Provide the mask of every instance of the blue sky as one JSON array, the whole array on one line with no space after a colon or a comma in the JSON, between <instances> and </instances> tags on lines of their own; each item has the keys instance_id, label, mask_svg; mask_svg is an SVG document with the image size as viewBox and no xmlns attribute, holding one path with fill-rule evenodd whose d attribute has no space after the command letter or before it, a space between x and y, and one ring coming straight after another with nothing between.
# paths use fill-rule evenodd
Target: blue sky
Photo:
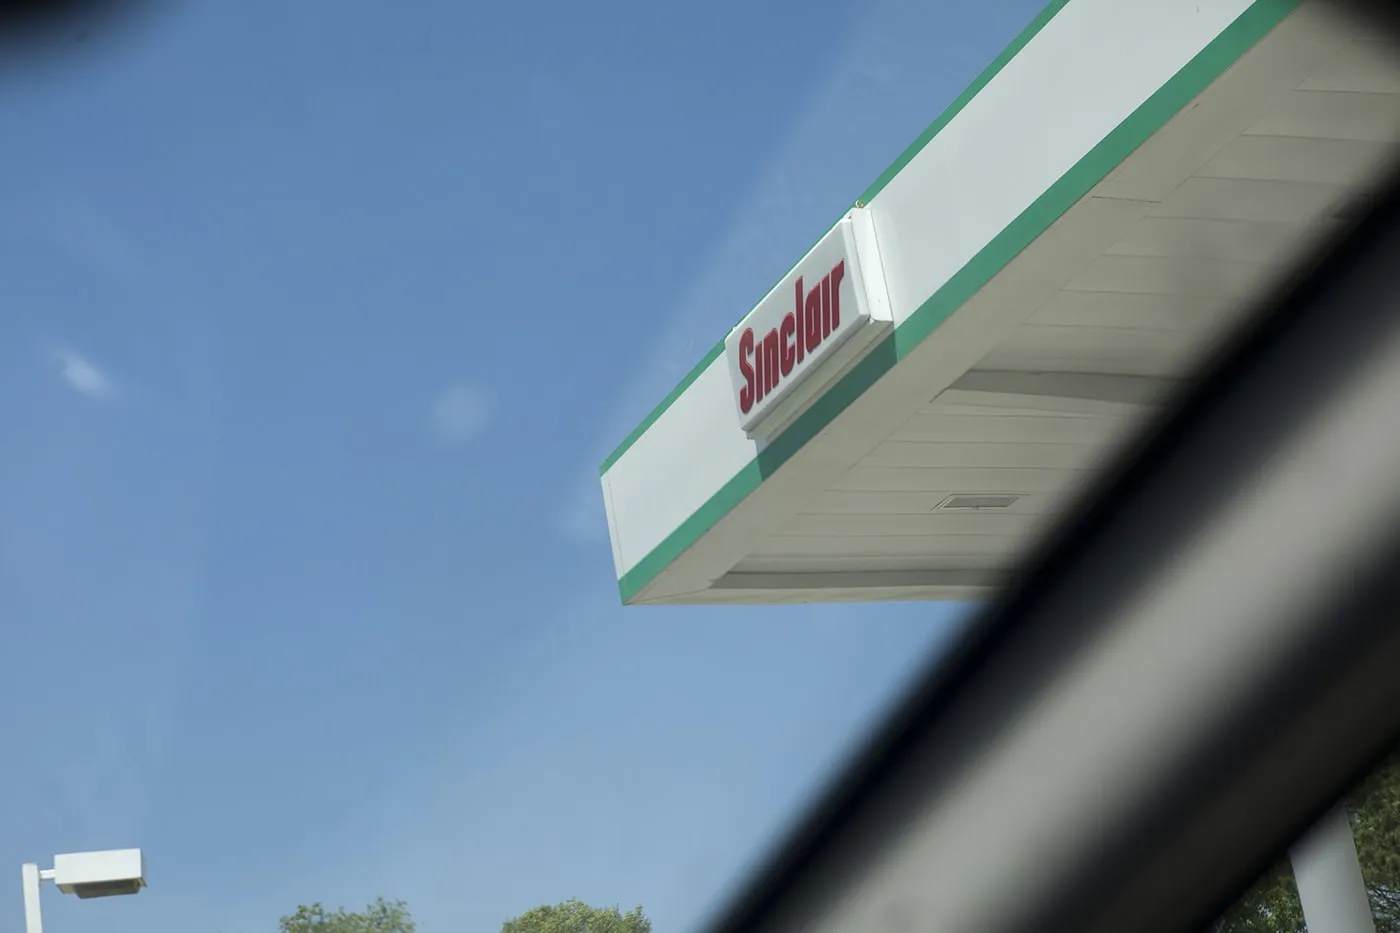
<instances>
[{"instance_id":1,"label":"blue sky","mask_svg":"<svg viewBox=\"0 0 1400 933\"><path fill-rule=\"evenodd\" d=\"M81 903L46 894L49 931L256 933L302 902L360 905L378 894L408 899L425 931L487 933L520 909L566 898L645 905L660 931L689 931L719 902L919 663L954 631L965 610L944 605L625 609L618 602L595 472L603 456L1037 11L1035 0L976 5L910 0L784 4L526 3L192 0L137 28L95 33L65 60L1 72L0 139L0 605L8 646L0 656L0 875L0 912L20 922L19 863L62 850L144 846L153 887L140 898Z\"/></svg>"}]
</instances>

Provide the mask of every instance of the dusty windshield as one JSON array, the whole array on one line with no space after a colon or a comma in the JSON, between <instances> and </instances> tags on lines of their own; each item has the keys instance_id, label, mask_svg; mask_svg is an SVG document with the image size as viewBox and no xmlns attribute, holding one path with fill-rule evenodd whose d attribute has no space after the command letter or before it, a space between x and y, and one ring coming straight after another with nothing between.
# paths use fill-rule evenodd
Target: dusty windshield
<instances>
[{"instance_id":1,"label":"dusty windshield","mask_svg":"<svg viewBox=\"0 0 1400 933\"><path fill-rule=\"evenodd\" d=\"M780 5L374 3L195 0L111 17L80 10L4 46L0 67L0 618L5 619L3 755L0 904L17 930L242 933L674 933L702 928L889 707L1226 337L1310 245L1346 227L1400 141L1400 55L1331 0L1096 0ZM1295 913L1287 876L1276 872L1226 920L1248 930ZM1390 891L1373 825L1373 793L1352 807L1367 885Z\"/></svg>"},{"instance_id":2,"label":"dusty windshield","mask_svg":"<svg viewBox=\"0 0 1400 933\"><path fill-rule=\"evenodd\" d=\"M614 576L597 465L843 210L1039 12L1036 0L985 6L829 3L801 14L727 1L697 5L279 3L167 4L138 19L85 25L55 52L10 64L0 102L5 171L0 177L0 613L5 618L3 808L0 901L16 929L25 911L20 866L38 865L43 924L56 931L404 930L487 931L551 904L641 910L658 931L692 930L806 800L875 714L967 612L961 604L622 606ZM140 848L147 887L136 897L66 897L59 855Z\"/></svg>"}]
</instances>

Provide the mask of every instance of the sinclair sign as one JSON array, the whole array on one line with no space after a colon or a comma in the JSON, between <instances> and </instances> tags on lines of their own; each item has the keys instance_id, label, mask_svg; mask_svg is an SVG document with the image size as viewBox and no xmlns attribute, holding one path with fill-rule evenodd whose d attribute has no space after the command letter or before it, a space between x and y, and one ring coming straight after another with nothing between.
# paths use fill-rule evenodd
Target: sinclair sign
<instances>
[{"instance_id":1,"label":"sinclair sign","mask_svg":"<svg viewBox=\"0 0 1400 933\"><path fill-rule=\"evenodd\" d=\"M891 318L870 211L859 207L842 219L726 338L726 355L741 427L752 437L771 437L792 421L861 356L889 325Z\"/></svg>"}]
</instances>

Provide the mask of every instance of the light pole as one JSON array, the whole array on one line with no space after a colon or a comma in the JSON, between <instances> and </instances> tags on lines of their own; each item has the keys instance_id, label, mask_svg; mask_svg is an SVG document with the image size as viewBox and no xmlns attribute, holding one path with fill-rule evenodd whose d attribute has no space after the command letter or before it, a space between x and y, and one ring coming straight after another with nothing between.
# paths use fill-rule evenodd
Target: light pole
<instances>
[{"instance_id":1,"label":"light pole","mask_svg":"<svg viewBox=\"0 0 1400 933\"><path fill-rule=\"evenodd\" d=\"M1337 806L1294 845L1290 855L1305 924L1310 933L1375 933L1376 929L1347 811L1344 806Z\"/></svg>"},{"instance_id":2,"label":"light pole","mask_svg":"<svg viewBox=\"0 0 1400 933\"><path fill-rule=\"evenodd\" d=\"M63 893L76 894L80 899L135 894L145 885L143 856L140 849L123 849L55 855L53 869L41 870L37 864L27 863L22 866L22 875L26 933L43 933L40 899L41 881L52 880Z\"/></svg>"}]
</instances>

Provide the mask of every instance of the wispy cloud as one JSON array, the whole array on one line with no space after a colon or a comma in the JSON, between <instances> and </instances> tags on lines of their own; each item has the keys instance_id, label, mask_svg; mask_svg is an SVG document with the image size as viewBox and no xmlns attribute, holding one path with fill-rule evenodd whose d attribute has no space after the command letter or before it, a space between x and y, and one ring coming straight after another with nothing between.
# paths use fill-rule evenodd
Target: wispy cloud
<instances>
[{"instance_id":1,"label":"wispy cloud","mask_svg":"<svg viewBox=\"0 0 1400 933\"><path fill-rule=\"evenodd\" d=\"M474 440L484 431L490 420L492 409L490 397L480 388L460 382L450 387L440 394L434 403L431 414L431 428L434 436L438 442L449 445L461 445Z\"/></svg>"},{"instance_id":2,"label":"wispy cloud","mask_svg":"<svg viewBox=\"0 0 1400 933\"><path fill-rule=\"evenodd\" d=\"M101 400L111 395L114 388L109 377L88 359L72 351L59 351L55 355L60 375L69 386L90 398Z\"/></svg>"}]
</instances>

